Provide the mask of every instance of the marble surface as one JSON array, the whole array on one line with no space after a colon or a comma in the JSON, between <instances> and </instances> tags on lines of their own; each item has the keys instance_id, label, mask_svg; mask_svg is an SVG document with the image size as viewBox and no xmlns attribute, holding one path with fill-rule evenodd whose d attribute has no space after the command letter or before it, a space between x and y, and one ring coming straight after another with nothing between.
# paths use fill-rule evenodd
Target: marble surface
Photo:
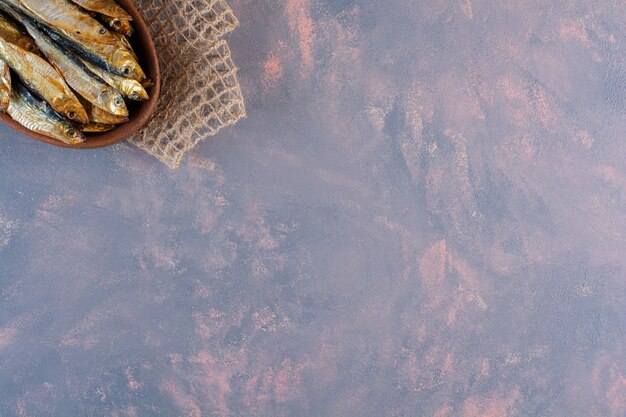
<instances>
[{"instance_id":1,"label":"marble surface","mask_svg":"<svg viewBox=\"0 0 626 417\"><path fill-rule=\"evenodd\" d=\"M96 151L74 152L48 146L0 129L0 416L238 416L623 417L626 413L625 287L626 129L626 5L623 1L337 0L231 0L242 24L229 38L248 101L249 118L202 144L174 172L127 144Z\"/></svg>"}]
</instances>

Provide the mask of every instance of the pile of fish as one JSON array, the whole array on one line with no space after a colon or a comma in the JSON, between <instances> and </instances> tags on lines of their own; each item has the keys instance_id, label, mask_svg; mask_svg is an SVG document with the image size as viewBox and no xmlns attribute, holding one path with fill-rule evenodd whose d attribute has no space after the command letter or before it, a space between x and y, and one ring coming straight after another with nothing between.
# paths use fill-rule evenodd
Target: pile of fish
<instances>
[{"instance_id":1,"label":"pile of fish","mask_svg":"<svg viewBox=\"0 0 626 417\"><path fill-rule=\"evenodd\" d=\"M16 121L30 130L69 144L77 144L86 141L85 133L105 132L128 121L129 111L125 100L144 101L150 99L146 89L152 84L142 69L128 39L132 34L132 17L113 0L0 0L0 111L6 112Z\"/></svg>"}]
</instances>

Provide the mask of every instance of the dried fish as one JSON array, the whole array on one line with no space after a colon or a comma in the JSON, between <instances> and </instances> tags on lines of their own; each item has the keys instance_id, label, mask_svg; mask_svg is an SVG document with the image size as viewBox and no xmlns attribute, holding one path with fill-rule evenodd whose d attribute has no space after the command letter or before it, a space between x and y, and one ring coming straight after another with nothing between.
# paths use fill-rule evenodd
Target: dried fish
<instances>
[{"instance_id":1,"label":"dried fish","mask_svg":"<svg viewBox=\"0 0 626 417\"><path fill-rule=\"evenodd\" d=\"M83 125L78 128L84 133L100 133L107 132L114 129L117 126L109 124L93 123L88 123L90 124Z\"/></svg>"},{"instance_id":2,"label":"dried fish","mask_svg":"<svg viewBox=\"0 0 626 417\"><path fill-rule=\"evenodd\" d=\"M86 141L84 133L96 134L109 131L129 120L129 112L125 99L140 101L149 100L148 88L154 85L143 70L128 38L133 33L132 16L113 0L0 0L0 111L5 111L15 120L32 131L73 145Z\"/></svg>"},{"instance_id":3,"label":"dried fish","mask_svg":"<svg viewBox=\"0 0 626 417\"><path fill-rule=\"evenodd\" d=\"M99 18L101 21L116 32L124 35L129 37L133 35L134 31L132 25L130 21L126 19L122 19L103 15L100 15Z\"/></svg>"},{"instance_id":4,"label":"dried fish","mask_svg":"<svg viewBox=\"0 0 626 417\"><path fill-rule=\"evenodd\" d=\"M135 60L139 61L139 60L127 36L117 32L113 32L112 35L115 36L118 41L118 45L122 48L127 50L131 53Z\"/></svg>"},{"instance_id":5,"label":"dried fish","mask_svg":"<svg viewBox=\"0 0 626 417\"><path fill-rule=\"evenodd\" d=\"M41 101L36 98L20 83L15 83L8 108L7 112L15 121L32 131L61 141L67 144L78 144L85 141L84 135L68 120L53 110L45 101Z\"/></svg>"},{"instance_id":6,"label":"dried fish","mask_svg":"<svg viewBox=\"0 0 626 417\"><path fill-rule=\"evenodd\" d=\"M103 124L108 124L115 125L122 124L128 122L128 118L126 117L114 115L92 105L88 110L89 117L91 122Z\"/></svg>"},{"instance_id":7,"label":"dried fish","mask_svg":"<svg viewBox=\"0 0 626 417\"><path fill-rule=\"evenodd\" d=\"M115 44L115 39L107 29L95 19L74 4L66 0L19 0L19 2L36 16L38 20L56 28L70 33L82 39L93 42L109 44Z\"/></svg>"},{"instance_id":8,"label":"dried fish","mask_svg":"<svg viewBox=\"0 0 626 417\"><path fill-rule=\"evenodd\" d=\"M88 122L88 118L87 113L69 87L63 79L58 73L46 60L35 54L27 51L0 38L0 59L10 66L21 79L28 88L32 90L49 103L53 109L72 120L82 123Z\"/></svg>"},{"instance_id":9,"label":"dried fish","mask_svg":"<svg viewBox=\"0 0 626 417\"><path fill-rule=\"evenodd\" d=\"M120 76L107 71L85 61L85 65L107 83L121 93L123 96L135 101L145 101L149 99L149 95L144 87L136 80Z\"/></svg>"},{"instance_id":10,"label":"dried fish","mask_svg":"<svg viewBox=\"0 0 626 417\"><path fill-rule=\"evenodd\" d=\"M124 48L121 48L117 39L109 33L114 40L113 44L90 41L74 33L46 23L39 20L37 16L24 6L17 0L0 0L0 8L11 14L20 22L28 21L37 27L55 42L68 49L85 59L114 73L141 81L146 79L145 73L131 52Z\"/></svg>"},{"instance_id":11,"label":"dried fish","mask_svg":"<svg viewBox=\"0 0 626 417\"><path fill-rule=\"evenodd\" d=\"M129 14L120 6L113 0L71 0L71 1L85 9L94 12L98 13L102 15L124 20L131 21L133 20L132 16Z\"/></svg>"},{"instance_id":12,"label":"dried fish","mask_svg":"<svg viewBox=\"0 0 626 417\"><path fill-rule=\"evenodd\" d=\"M0 14L0 37L1 37L8 42L12 43L30 52L38 53L38 49L34 41L29 36L24 33L11 21L6 17Z\"/></svg>"},{"instance_id":13,"label":"dried fish","mask_svg":"<svg viewBox=\"0 0 626 417\"><path fill-rule=\"evenodd\" d=\"M46 36L38 30L29 22L24 22L29 33L35 40L37 44L46 57L52 64L63 76L69 85L79 94L92 104L105 110L113 114L121 116L128 116L128 110L120 93L115 89L107 84L99 77L95 74L79 59L53 42Z\"/></svg>"}]
</instances>

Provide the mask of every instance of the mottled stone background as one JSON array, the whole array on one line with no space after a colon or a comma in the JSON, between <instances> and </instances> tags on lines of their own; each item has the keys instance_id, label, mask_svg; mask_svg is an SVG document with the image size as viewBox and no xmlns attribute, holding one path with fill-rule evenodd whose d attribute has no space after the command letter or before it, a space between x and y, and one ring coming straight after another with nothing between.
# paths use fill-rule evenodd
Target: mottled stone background
<instances>
[{"instance_id":1,"label":"mottled stone background","mask_svg":"<svg viewBox=\"0 0 626 417\"><path fill-rule=\"evenodd\" d=\"M75 152L53 148L0 129L0 416L203 416L618 417L626 416L626 144L626 5L623 1L369 0L231 0L242 24L229 38L248 101L249 118L201 145L175 172L125 143L105 150Z\"/></svg>"}]
</instances>

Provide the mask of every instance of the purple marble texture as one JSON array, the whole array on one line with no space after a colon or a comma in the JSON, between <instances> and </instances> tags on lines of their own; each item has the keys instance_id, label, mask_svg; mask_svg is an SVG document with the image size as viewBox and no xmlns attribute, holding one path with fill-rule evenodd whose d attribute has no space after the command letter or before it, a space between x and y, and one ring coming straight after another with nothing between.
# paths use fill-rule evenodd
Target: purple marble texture
<instances>
[{"instance_id":1,"label":"purple marble texture","mask_svg":"<svg viewBox=\"0 0 626 417\"><path fill-rule=\"evenodd\" d=\"M229 37L248 103L249 118L200 145L175 172L125 143L103 150L76 152L54 148L0 129L0 417L80 416L357 417L624 417L626 413L626 111L626 4L622 1L358 0L231 0L242 26Z\"/></svg>"}]
</instances>

